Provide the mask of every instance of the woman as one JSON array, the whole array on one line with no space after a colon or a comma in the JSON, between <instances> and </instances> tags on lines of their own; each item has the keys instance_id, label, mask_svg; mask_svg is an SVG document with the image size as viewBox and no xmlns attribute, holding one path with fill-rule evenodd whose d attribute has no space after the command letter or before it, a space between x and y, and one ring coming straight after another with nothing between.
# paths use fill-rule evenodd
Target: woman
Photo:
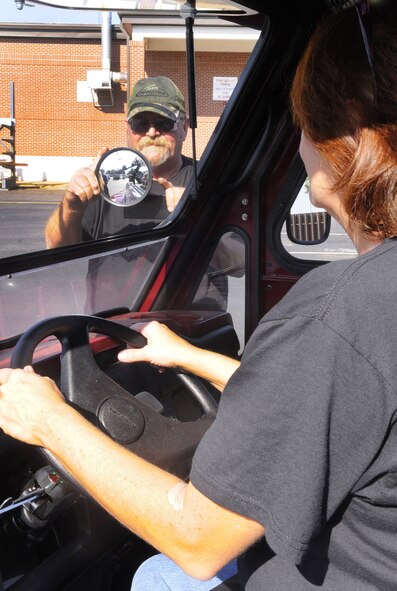
<instances>
[{"instance_id":1,"label":"woman","mask_svg":"<svg viewBox=\"0 0 397 591\"><path fill-rule=\"evenodd\" d=\"M121 351L120 360L130 362L144 360L160 366L181 367L204 377L224 391L216 420L205 435L194 456L190 482L186 484L115 446L64 402L54 384L33 374L31 369L0 372L0 426L11 435L49 448L109 512L176 562L187 574L162 556L140 569L133 583L133 590L155 589L190 590L210 589L234 572L237 555L240 586L248 591L305 591L312 589L363 591L397 589L396 549L397 511L397 324L394 311L397 298L397 211L396 199L397 119L397 76L396 7L390 2L379 5L371 14L371 51L367 54L355 8L327 18L313 37L298 68L291 93L294 118L302 129L301 154L308 172L312 202L325 208L347 231L359 252L356 260L331 263L306 274L263 319L248 344L241 363L192 347L156 322L142 330L149 340L145 349Z\"/></svg>"}]
</instances>

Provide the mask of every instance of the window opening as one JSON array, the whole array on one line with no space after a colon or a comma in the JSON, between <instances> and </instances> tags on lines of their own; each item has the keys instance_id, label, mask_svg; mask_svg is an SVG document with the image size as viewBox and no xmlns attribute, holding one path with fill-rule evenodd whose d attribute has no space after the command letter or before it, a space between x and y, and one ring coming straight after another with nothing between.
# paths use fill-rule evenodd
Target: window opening
<instances>
[{"instance_id":1,"label":"window opening","mask_svg":"<svg viewBox=\"0 0 397 591\"><path fill-rule=\"evenodd\" d=\"M216 246L212 256L207 266L192 300L191 307L198 310L205 310L222 311L230 313L240 344L239 354L243 351L245 340L245 313L246 291L246 245L241 235L234 231L230 231L223 234Z\"/></svg>"},{"instance_id":2,"label":"window opening","mask_svg":"<svg viewBox=\"0 0 397 591\"><path fill-rule=\"evenodd\" d=\"M290 210L290 213L297 227L296 235L301 234L301 238L307 242L307 244L295 244L289 239L287 231L286 223L284 223L281 231L281 240L282 244L289 254L298 259L308 260L329 261L353 258L358 254L353 244L343 228L332 218L328 237L321 244L315 244L318 240L319 234L324 229L325 221L325 210L314 206L310 200L308 179L305 180Z\"/></svg>"}]
</instances>

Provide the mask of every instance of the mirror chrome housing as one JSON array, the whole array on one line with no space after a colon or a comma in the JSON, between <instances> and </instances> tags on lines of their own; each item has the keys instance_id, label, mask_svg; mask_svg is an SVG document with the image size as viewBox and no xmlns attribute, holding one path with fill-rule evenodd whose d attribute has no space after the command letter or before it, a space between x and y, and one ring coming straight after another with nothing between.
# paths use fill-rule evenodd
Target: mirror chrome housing
<instances>
[{"instance_id":1,"label":"mirror chrome housing","mask_svg":"<svg viewBox=\"0 0 397 591\"><path fill-rule=\"evenodd\" d=\"M121 207L128 207L133 206L139 203L147 196L150 191L153 179L153 173L149 161L140 153L132 149L123 147L113 149L105 153L99 160L96 166L95 172L100 186L100 191L102 198L113 205Z\"/></svg>"}]
</instances>

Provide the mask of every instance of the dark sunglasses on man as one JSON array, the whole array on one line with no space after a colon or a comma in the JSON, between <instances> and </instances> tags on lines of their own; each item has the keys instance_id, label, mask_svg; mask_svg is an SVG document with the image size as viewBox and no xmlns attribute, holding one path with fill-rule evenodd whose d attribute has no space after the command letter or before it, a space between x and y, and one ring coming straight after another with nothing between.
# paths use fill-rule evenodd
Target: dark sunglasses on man
<instances>
[{"instance_id":1,"label":"dark sunglasses on man","mask_svg":"<svg viewBox=\"0 0 397 591\"><path fill-rule=\"evenodd\" d=\"M154 127L158 132L163 133L168 133L176 131L178 124L179 119L173 120L164 117L160 117L155 119L149 119L145 117L141 116L134 116L128 120L128 122L132 131L136 133L141 135L146 134L151 127Z\"/></svg>"}]
</instances>

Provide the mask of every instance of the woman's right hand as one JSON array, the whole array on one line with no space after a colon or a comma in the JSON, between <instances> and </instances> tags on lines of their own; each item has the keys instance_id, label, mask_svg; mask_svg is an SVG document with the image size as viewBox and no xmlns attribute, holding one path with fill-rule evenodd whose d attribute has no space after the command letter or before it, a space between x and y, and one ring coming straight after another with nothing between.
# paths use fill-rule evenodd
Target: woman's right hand
<instances>
[{"instance_id":1,"label":"woman's right hand","mask_svg":"<svg viewBox=\"0 0 397 591\"><path fill-rule=\"evenodd\" d=\"M132 326L147 338L147 345L140 349L130 348L121 351L118 355L118 360L125 362L133 362L144 361L158 367L178 368L198 376L212 383L219 391L223 391L226 384L240 364L237 360L217 353L196 347L174 333L166 326L156 321L143 325Z\"/></svg>"},{"instance_id":2,"label":"woman's right hand","mask_svg":"<svg viewBox=\"0 0 397 591\"><path fill-rule=\"evenodd\" d=\"M148 343L142 348L128 348L122 351L118 355L118 360L125 362L147 362L155 366L162 367L181 367L183 366L187 351L195 348L173 332L166 326L157 321L153 321L147 324L141 324L133 325L132 328L138 331L146 337Z\"/></svg>"}]
</instances>

